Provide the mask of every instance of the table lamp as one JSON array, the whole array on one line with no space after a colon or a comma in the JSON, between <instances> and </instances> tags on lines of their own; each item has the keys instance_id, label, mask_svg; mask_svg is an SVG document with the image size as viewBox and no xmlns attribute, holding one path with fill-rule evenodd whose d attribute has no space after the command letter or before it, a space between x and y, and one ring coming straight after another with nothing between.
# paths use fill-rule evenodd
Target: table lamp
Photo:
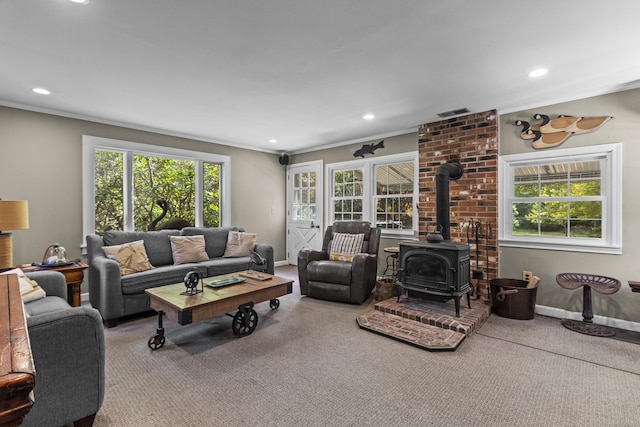
<instances>
[{"instance_id":1,"label":"table lamp","mask_svg":"<svg viewBox=\"0 0 640 427\"><path fill-rule=\"evenodd\" d=\"M13 266L12 245L12 238L11 233L4 232L4 230L17 230L29 228L28 213L28 201L24 200L0 200L0 268L9 268Z\"/></svg>"}]
</instances>

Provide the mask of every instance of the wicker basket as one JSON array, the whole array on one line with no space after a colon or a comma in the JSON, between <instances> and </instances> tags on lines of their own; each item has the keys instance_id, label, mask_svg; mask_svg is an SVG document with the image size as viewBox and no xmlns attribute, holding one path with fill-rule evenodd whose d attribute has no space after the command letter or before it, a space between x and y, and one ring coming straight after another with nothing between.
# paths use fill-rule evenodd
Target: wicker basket
<instances>
[{"instance_id":1,"label":"wicker basket","mask_svg":"<svg viewBox=\"0 0 640 427\"><path fill-rule=\"evenodd\" d=\"M379 301L391 298L397 296L397 287L394 282L392 277L383 277L378 279L376 283L375 294L375 300Z\"/></svg>"}]
</instances>

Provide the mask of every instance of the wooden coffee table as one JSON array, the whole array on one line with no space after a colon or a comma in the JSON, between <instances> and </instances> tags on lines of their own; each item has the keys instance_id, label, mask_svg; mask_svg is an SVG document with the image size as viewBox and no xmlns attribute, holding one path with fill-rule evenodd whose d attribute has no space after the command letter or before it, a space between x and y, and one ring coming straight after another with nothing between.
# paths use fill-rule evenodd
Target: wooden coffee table
<instances>
[{"instance_id":1,"label":"wooden coffee table","mask_svg":"<svg viewBox=\"0 0 640 427\"><path fill-rule=\"evenodd\" d=\"M269 300L271 310L277 309L280 303L278 297L291 293L293 281L289 279L265 273L259 273L260 278L268 277L267 281L256 278L246 277L256 273L245 271L222 276L203 278L204 284L201 292L191 295L184 295L186 288L183 282L144 290L150 296L150 307L158 312L158 326L156 334L149 339L148 346L153 350L161 348L165 343L164 329L162 323L163 316L184 325L226 314L233 317L232 329L235 334L240 337L251 334L256 328L258 321L258 316L253 308L255 304ZM244 280L240 283L232 284L215 288L207 286L206 283L226 277L240 277ZM229 313L236 310L235 314Z\"/></svg>"}]
</instances>

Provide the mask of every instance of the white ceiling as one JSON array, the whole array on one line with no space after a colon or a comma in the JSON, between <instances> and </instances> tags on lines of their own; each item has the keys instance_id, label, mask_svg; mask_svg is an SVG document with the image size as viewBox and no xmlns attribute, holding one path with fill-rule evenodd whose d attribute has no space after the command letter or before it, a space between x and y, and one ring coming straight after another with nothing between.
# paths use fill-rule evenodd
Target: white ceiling
<instances>
[{"instance_id":1,"label":"white ceiling","mask_svg":"<svg viewBox=\"0 0 640 427\"><path fill-rule=\"evenodd\" d=\"M533 2L494 0L92 0L83 6L66 0L0 0L0 104L273 152L299 152L406 132L421 124L439 119L437 113L467 106L473 113L492 109L508 112L640 86L640 2L628 0L540 0ZM528 72L543 65L550 72L540 79L529 79ZM30 92L32 87L45 87L52 92L47 97ZM362 120L364 113L375 113L375 120Z\"/></svg>"}]
</instances>

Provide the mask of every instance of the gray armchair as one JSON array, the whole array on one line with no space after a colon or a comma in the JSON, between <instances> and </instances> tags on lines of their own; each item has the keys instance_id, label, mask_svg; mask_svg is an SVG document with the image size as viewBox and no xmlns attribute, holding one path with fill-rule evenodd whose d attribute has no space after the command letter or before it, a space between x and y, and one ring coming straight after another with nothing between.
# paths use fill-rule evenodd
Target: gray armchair
<instances>
[{"instance_id":1,"label":"gray armchair","mask_svg":"<svg viewBox=\"0 0 640 427\"><path fill-rule=\"evenodd\" d=\"M339 221L326 228L321 251L314 251L307 249L301 250L298 255L298 270L301 294L315 298L357 304L362 304L370 295L376 283L377 265L377 256L381 232L379 228L371 227L369 222L361 221ZM330 260L331 243L335 233L364 234L364 241L361 253L356 254L351 262Z\"/></svg>"},{"instance_id":2,"label":"gray armchair","mask_svg":"<svg viewBox=\"0 0 640 427\"><path fill-rule=\"evenodd\" d=\"M28 315L27 327L36 374L34 391L35 403L24 419L23 426L59 426L73 424L77 427L82 426L91 426L97 412L102 405L105 387L105 358L103 324L102 319L97 310L89 307L71 307L67 302L66 295L67 289L64 276L60 272L44 271L26 274L43 288L47 294L45 298L26 303L25 310Z\"/></svg>"}]
</instances>

